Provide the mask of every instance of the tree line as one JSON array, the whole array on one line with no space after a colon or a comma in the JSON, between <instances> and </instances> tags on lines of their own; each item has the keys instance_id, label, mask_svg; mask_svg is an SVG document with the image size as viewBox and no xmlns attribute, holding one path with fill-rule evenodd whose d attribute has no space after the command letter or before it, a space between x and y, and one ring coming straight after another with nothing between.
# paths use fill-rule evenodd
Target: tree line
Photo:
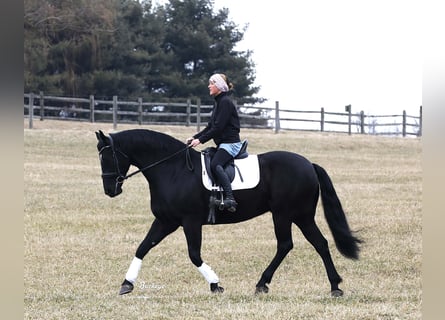
<instances>
[{"instance_id":1,"label":"tree line","mask_svg":"<svg viewBox=\"0 0 445 320\"><path fill-rule=\"evenodd\" d=\"M136 1L132 0L24 0L24 92L44 91L50 94L77 97L86 97L90 95L106 98L116 95L131 98L140 97L147 101L175 101L200 98L204 104L214 102L209 95L207 87L209 76L216 72L226 73L235 85L234 94L238 104L264 102L264 98L252 97L259 92L260 87L254 86L255 76L255 65L252 59L252 50L237 51L236 46L243 38L248 25L239 26L229 19L229 10L225 8L216 11L212 0L170 0L162 4L153 4L151 0Z\"/></svg>"}]
</instances>

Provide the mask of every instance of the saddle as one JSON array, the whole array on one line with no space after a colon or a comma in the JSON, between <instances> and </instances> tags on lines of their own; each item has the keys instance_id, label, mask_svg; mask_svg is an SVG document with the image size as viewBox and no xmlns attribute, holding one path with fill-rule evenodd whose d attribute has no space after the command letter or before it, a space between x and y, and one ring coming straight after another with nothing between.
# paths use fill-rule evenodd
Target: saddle
<instances>
[{"instance_id":1,"label":"saddle","mask_svg":"<svg viewBox=\"0 0 445 320\"><path fill-rule=\"evenodd\" d=\"M259 183L259 170L258 157L255 155L249 155L247 151L248 141L244 140L239 153L230 161L225 165L224 169L228 176L231 182L232 190L248 189L253 188ZM224 210L224 204L223 191L221 187L217 185L210 168L210 162L217 149L214 147L209 147L201 151L202 177L202 181L205 188L211 191L209 202L209 210L208 222L215 223L215 208L217 208L221 211Z\"/></svg>"},{"instance_id":2,"label":"saddle","mask_svg":"<svg viewBox=\"0 0 445 320\"><path fill-rule=\"evenodd\" d=\"M246 159L249 155L247 151L248 141L244 140L241 148L237 155L224 166L224 169L229 178L230 181L233 182L235 175L235 168L237 169L239 174L241 174L238 167L235 164L235 159ZM203 168L206 172L212 184L215 185L215 180L211 171L210 167L210 163L213 157L217 150L217 147L208 147L202 151L204 165Z\"/></svg>"}]
</instances>

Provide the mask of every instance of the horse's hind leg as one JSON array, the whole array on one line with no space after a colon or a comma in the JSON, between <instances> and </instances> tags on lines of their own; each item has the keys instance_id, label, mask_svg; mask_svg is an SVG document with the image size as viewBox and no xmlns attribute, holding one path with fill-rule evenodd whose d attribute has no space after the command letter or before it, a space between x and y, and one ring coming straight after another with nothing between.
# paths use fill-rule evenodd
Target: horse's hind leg
<instances>
[{"instance_id":1,"label":"horse's hind leg","mask_svg":"<svg viewBox=\"0 0 445 320\"><path fill-rule=\"evenodd\" d=\"M168 235L175 231L179 226L177 225L170 225L162 223L159 219L155 219L152 224L146 236L139 246L127 272L119 293L121 295L126 294L132 292L134 285L139 273L142 264L142 260L151 249L158 244Z\"/></svg>"},{"instance_id":2,"label":"horse's hind leg","mask_svg":"<svg viewBox=\"0 0 445 320\"><path fill-rule=\"evenodd\" d=\"M310 242L322 259L324 264L331 287L331 295L335 297L342 296L344 292L337 286L342 280L340 276L337 272L335 267L329 250L328 243L320 231L314 220L311 221L297 224L300 229L307 240Z\"/></svg>"},{"instance_id":3,"label":"horse's hind leg","mask_svg":"<svg viewBox=\"0 0 445 320\"><path fill-rule=\"evenodd\" d=\"M269 289L266 284L270 283L274 274L274 273L288 253L292 250L293 246L292 235L291 229L292 223L285 217L279 216L274 214L273 217L274 225L274 229L277 241L277 250L276 254L273 259L269 265L265 270L262 275L259 281L256 285L256 293L267 293Z\"/></svg>"}]
</instances>

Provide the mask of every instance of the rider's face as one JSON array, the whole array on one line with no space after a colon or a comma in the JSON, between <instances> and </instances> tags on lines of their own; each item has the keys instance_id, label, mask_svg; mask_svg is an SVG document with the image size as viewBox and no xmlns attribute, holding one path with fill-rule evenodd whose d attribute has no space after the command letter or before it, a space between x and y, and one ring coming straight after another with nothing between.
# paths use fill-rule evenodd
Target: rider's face
<instances>
[{"instance_id":1,"label":"rider's face","mask_svg":"<svg viewBox=\"0 0 445 320\"><path fill-rule=\"evenodd\" d=\"M217 95L221 92L217 87L212 81L209 81L208 90L209 88L209 93L211 96L215 96Z\"/></svg>"}]
</instances>

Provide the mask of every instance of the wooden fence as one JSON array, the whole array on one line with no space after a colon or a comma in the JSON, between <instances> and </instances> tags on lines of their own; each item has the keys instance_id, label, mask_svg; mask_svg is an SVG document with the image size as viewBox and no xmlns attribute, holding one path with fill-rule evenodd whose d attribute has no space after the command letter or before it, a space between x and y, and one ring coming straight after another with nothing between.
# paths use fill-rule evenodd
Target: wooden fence
<instances>
[{"instance_id":1,"label":"wooden fence","mask_svg":"<svg viewBox=\"0 0 445 320\"><path fill-rule=\"evenodd\" d=\"M73 121L104 122L112 122L115 130L119 123L152 124L161 124L195 126L199 132L202 123L206 124L210 116L212 105L201 105L199 98L194 105L190 99L183 103L145 102L140 98L135 101L120 101L116 95L112 100L95 99L94 95L87 98L77 98L53 96L45 96L42 91L40 94L28 93L24 94L24 116L29 119L29 128L33 129L33 122L37 116L41 121L45 119L61 119ZM408 115L404 110L401 114L389 115L367 115L362 111L353 114L351 105L345 106L345 112L327 112L322 107L320 111L301 111L285 109L280 109L279 102L275 102L274 106L270 107L248 106L238 106L242 128L254 128L271 129L276 133L283 129L292 130L321 131L368 134L414 136L420 137L422 133L422 106L419 107L419 116Z\"/></svg>"}]
</instances>

